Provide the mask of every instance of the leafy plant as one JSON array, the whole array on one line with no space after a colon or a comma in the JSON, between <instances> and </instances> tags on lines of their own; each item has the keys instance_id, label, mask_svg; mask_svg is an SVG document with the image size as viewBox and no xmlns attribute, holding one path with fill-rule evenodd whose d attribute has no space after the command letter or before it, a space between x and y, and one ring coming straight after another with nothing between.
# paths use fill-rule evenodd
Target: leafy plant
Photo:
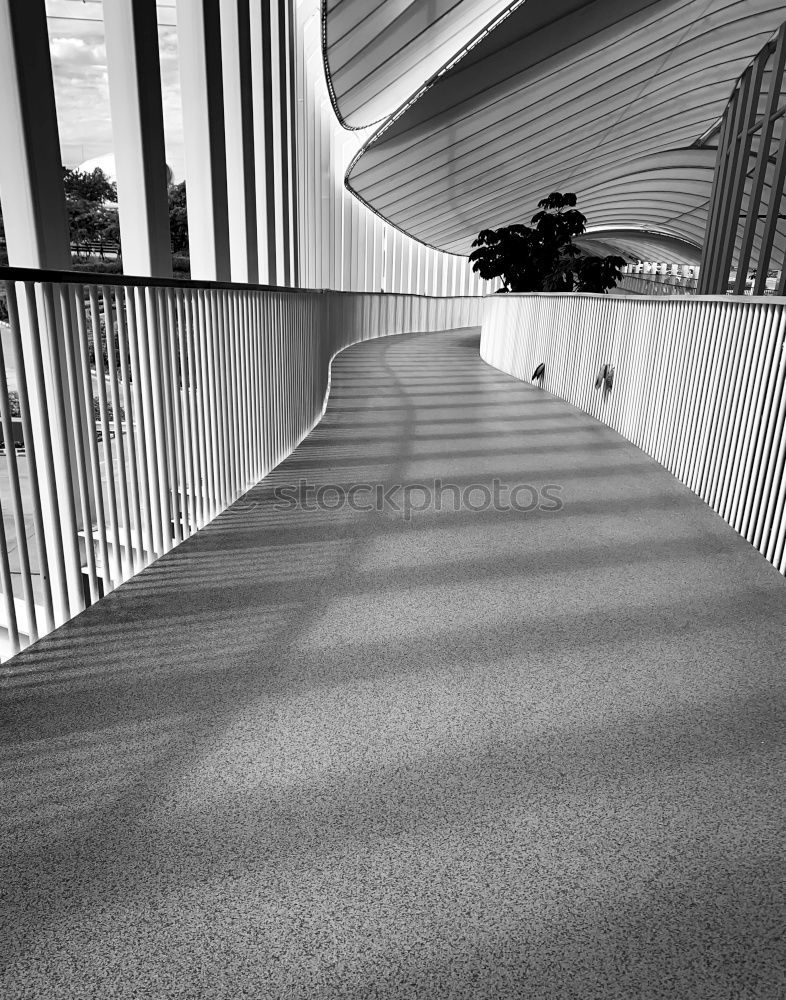
<instances>
[{"instance_id":1,"label":"leafy plant","mask_svg":"<svg viewBox=\"0 0 786 1000\"><path fill-rule=\"evenodd\" d=\"M116 187L98 166L90 172L63 167L63 181L71 242L79 256L90 254L94 247L98 249L99 256L103 261L105 248L118 248L120 241Z\"/></svg>"},{"instance_id":2,"label":"leafy plant","mask_svg":"<svg viewBox=\"0 0 786 1000\"><path fill-rule=\"evenodd\" d=\"M598 257L584 252L573 243L573 238L585 232L587 218L576 208L576 194L553 192L538 203L538 212L531 218L532 226L516 224L496 230L482 230L472 245L476 249L470 254L473 270L484 280L502 279L504 292L562 292L579 291L604 293L620 280L624 259L616 256Z\"/></svg>"}]
</instances>

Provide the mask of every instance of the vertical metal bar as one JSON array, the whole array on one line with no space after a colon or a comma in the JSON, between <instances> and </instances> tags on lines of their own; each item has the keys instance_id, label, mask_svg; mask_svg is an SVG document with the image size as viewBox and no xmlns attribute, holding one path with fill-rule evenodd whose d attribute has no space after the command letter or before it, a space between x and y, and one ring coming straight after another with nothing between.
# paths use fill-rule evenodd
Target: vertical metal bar
<instances>
[{"instance_id":1,"label":"vertical metal bar","mask_svg":"<svg viewBox=\"0 0 786 1000\"><path fill-rule=\"evenodd\" d=\"M197 319L193 293L190 289L182 293L186 325L184 338L186 347L188 370L188 419L190 432L189 445L191 476L191 506L192 530L196 530L203 525L204 501L203 478L203 468L200 462L200 441L197 417L198 398L197 393L196 356L197 333L195 328Z\"/></svg>"},{"instance_id":2,"label":"vertical metal bar","mask_svg":"<svg viewBox=\"0 0 786 1000\"><path fill-rule=\"evenodd\" d=\"M125 412L125 432L128 455L129 515L129 529L131 533L131 548L128 554L132 572L136 572L142 567L144 560L144 540L138 471L138 458L136 444L136 422L140 417L132 398L131 383L129 366L131 357L131 349L126 328L126 317L127 301L121 289L114 289L115 312L117 323L117 337L123 398L122 404Z\"/></svg>"},{"instance_id":3,"label":"vertical metal bar","mask_svg":"<svg viewBox=\"0 0 786 1000\"><path fill-rule=\"evenodd\" d=\"M113 308L109 288L104 285L101 289L103 303L108 364L108 374L114 427L115 455L117 462L117 491L120 501L120 513L123 524L123 538L117 562L121 569L120 580L129 578L133 573L132 538L123 426L124 418L119 395L117 375L117 357ZM120 530L118 525L118 539Z\"/></svg>"},{"instance_id":4,"label":"vertical metal bar","mask_svg":"<svg viewBox=\"0 0 786 1000\"><path fill-rule=\"evenodd\" d=\"M242 332L242 293L234 291L229 294L230 322L230 350L232 381L232 393L234 474L233 499L242 493L245 480L244 441L244 428L243 387L242 375L243 371Z\"/></svg>"},{"instance_id":5,"label":"vertical metal bar","mask_svg":"<svg viewBox=\"0 0 786 1000\"><path fill-rule=\"evenodd\" d=\"M241 464L241 475L240 492L244 493L251 484L251 474L249 449L250 435L250 414L248 386L248 352L249 330L249 292L244 292L237 297L238 320L237 324L238 332L238 351L241 401L240 406Z\"/></svg>"},{"instance_id":6,"label":"vertical metal bar","mask_svg":"<svg viewBox=\"0 0 786 1000\"><path fill-rule=\"evenodd\" d=\"M148 287L146 293L148 332L150 387L156 444L158 500L163 549L164 554L172 548L173 535L169 467L169 428L164 388L164 367L162 361L162 326L166 318L159 313L160 299L159 289Z\"/></svg>"},{"instance_id":7,"label":"vertical metal bar","mask_svg":"<svg viewBox=\"0 0 786 1000\"><path fill-rule=\"evenodd\" d=\"M775 234L777 229L784 190L784 182L786 178L786 119L784 119L780 141L772 178L768 207L761 240L761 248L753 290L754 295L762 294L766 286L767 272L770 264ZM782 295L786 289L784 278L786 274L786 261L782 261L781 281L776 293Z\"/></svg>"},{"instance_id":8,"label":"vertical metal bar","mask_svg":"<svg viewBox=\"0 0 786 1000\"><path fill-rule=\"evenodd\" d=\"M146 464L145 484L147 488L146 513L151 526L152 544L152 558L159 556L166 550L163 529L164 517L161 506L160 457L161 443L158 438L159 424L156 420L153 397L151 352L150 345L156 334L156 330L150 328L155 310L155 298L152 288L134 288L136 341L139 372L140 404L143 415L144 453Z\"/></svg>"},{"instance_id":9,"label":"vertical metal bar","mask_svg":"<svg viewBox=\"0 0 786 1000\"><path fill-rule=\"evenodd\" d=\"M11 657L20 651L20 639L17 621L12 579L8 554L8 548L2 506L0 503L0 586L2 586L5 623L8 634L8 643ZM10 432L10 425L5 425ZM10 447L14 447L12 439Z\"/></svg>"},{"instance_id":10,"label":"vertical metal bar","mask_svg":"<svg viewBox=\"0 0 786 1000\"><path fill-rule=\"evenodd\" d=\"M54 612L52 586L49 568L49 559L43 522L43 509L38 468L37 448L32 427L30 399L27 387L26 367L22 345L15 285L10 281L5 283L11 340L12 362L17 372L17 387L29 477L30 500L42 590L43 632L50 632L54 627ZM38 630L37 619L34 614L32 624L37 637Z\"/></svg>"},{"instance_id":11,"label":"vertical metal bar","mask_svg":"<svg viewBox=\"0 0 786 1000\"><path fill-rule=\"evenodd\" d=\"M151 482L151 467L155 471L155 458L148 453L149 428L150 414L143 396L143 388L147 378L147 366L143 367L141 359L146 353L146 326L144 322L144 298L141 290L128 288L125 293L127 322L132 380L131 384L135 415L136 449L138 457L138 475L142 521L139 541L144 544L143 562L146 566L155 556L157 547L160 543L160 534L156 534L151 498L154 494Z\"/></svg>"},{"instance_id":12,"label":"vertical metal bar","mask_svg":"<svg viewBox=\"0 0 786 1000\"><path fill-rule=\"evenodd\" d=\"M1 337L0 339L0 419L2 423L14 526L19 557L19 569L26 616L28 620L26 634L32 642L38 638L35 603L25 521L16 451L6 375L6 365ZM16 617L13 590L10 594L13 613L14 626L16 626ZM17 370L17 381L22 382L23 373ZM6 552L6 541L5 536L2 540L2 549ZM22 394L17 388L18 396L21 408ZM17 635L17 643L12 652L18 651L19 644ZM25 446L29 447L28 440L32 443L31 438L25 441ZM12 617L8 617L9 624Z\"/></svg>"},{"instance_id":13,"label":"vertical metal bar","mask_svg":"<svg viewBox=\"0 0 786 1000\"><path fill-rule=\"evenodd\" d=\"M769 158L769 153L775 123L773 116L781 89L786 51L786 21L778 32L773 59L771 77L761 124L760 141L749 201L739 260L737 276L734 287L734 294L744 294L747 272L749 267ZM754 294L759 295L765 286L754 281ZM766 282L766 267L763 274ZM762 59L762 65L767 60ZM757 274L762 271L759 267Z\"/></svg>"},{"instance_id":14,"label":"vertical metal bar","mask_svg":"<svg viewBox=\"0 0 786 1000\"><path fill-rule=\"evenodd\" d=\"M186 429L188 410L187 394L188 390L187 365L184 357L182 304L177 291L167 290L167 299L170 335L169 346L171 390L175 423L175 443L177 472L176 483L179 479L178 497L181 532L179 540L189 537L189 506L188 459L186 442L188 433Z\"/></svg>"},{"instance_id":15,"label":"vertical metal bar","mask_svg":"<svg viewBox=\"0 0 786 1000\"><path fill-rule=\"evenodd\" d=\"M739 227L741 206L744 190L752 139L751 130L755 120L764 66L763 60L759 59L749 66L743 77L743 83L740 105L739 123L740 133L735 136L733 159L728 198L723 218L720 261L721 280L728 282Z\"/></svg>"},{"instance_id":16,"label":"vertical metal bar","mask_svg":"<svg viewBox=\"0 0 786 1000\"><path fill-rule=\"evenodd\" d=\"M161 399L161 416L165 442L164 467L166 471L167 487L165 492L169 517L168 529L170 540L170 545L179 543L182 539L180 524L180 499L178 483L174 420L174 411L171 378L170 358L172 338L172 332L170 326L171 316L169 289L159 288L157 292L157 309L159 328L159 342Z\"/></svg>"},{"instance_id":17,"label":"vertical metal bar","mask_svg":"<svg viewBox=\"0 0 786 1000\"><path fill-rule=\"evenodd\" d=\"M62 624L69 616L69 600L61 525L59 515L60 507L55 477L55 469L50 427L50 417L47 399L42 358L42 348L37 306L33 283L25 281L24 286L29 320L30 354L32 362L30 376L40 408L41 452L40 456L43 482L42 494L46 499L48 508L53 514L53 522L50 526L50 542L45 535L41 535L41 545L51 549L48 553L49 568L52 572L52 595L56 616L56 624Z\"/></svg>"},{"instance_id":18,"label":"vertical metal bar","mask_svg":"<svg viewBox=\"0 0 786 1000\"><path fill-rule=\"evenodd\" d=\"M64 391L64 368L52 284L47 282L41 286L48 343L48 353L53 371L52 416L64 449L53 454L58 484L59 505L58 510L65 568L65 580L68 596L69 617L76 615L86 607L82 582L81 563L76 512L75 483L71 463L73 458L69 445L69 426L66 414Z\"/></svg>"},{"instance_id":19,"label":"vertical metal bar","mask_svg":"<svg viewBox=\"0 0 786 1000\"><path fill-rule=\"evenodd\" d=\"M213 507L211 517L216 515L223 507L223 491L222 476L223 452L221 445L221 426L218 376L216 358L218 348L217 344L220 335L218 328L216 294L213 290L206 293L206 316L209 322L206 358L207 364L206 369L209 400L208 412L210 417L210 446L209 457L213 472Z\"/></svg>"},{"instance_id":20,"label":"vertical metal bar","mask_svg":"<svg viewBox=\"0 0 786 1000\"><path fill-rule=\"evenodd\" d=\"M209 349L212 332L208 330L208 325L210 312L209 291L198 290L198 326L199 330L197 379L199 388L198 399L200 454L203 469L204 515L205 521L210 520L217 509L214 469L215 446L211 400Z\"/></svg>"},{"instance_id":21,"label":"vertical metal bar","mask_svg":"<svg viewBox=\"0 0 786 1000\"><path fill-rule=\"evenodd\" d=\"M96 512L94 530L91 522L86 527L86 544L94 548L97 532L99 548L96 573L101 576L101 584L104 594L113 588L110 576L103 486L97 440L91 367L89 356L84 286L76 285L74 291L76 307L79 355L79 365L82 382L83 396L87 410L86 417L87 440L90 459L90 467Z\"/></svg>"},{"instance_id":22,"label":"vertical metal bar","mask_svg":"<svg viewBox=\"0 0 786 1000\"><path fill-rule=\"evenodd\" d=\"M708 209L697 290L698 294L708 294L712 286L712 277L716 247L717 229L721 203L721 198L727 154L727 143L733 117L730 103L726 109L722 118L716 161Z\"/></svg>"},{"instance_id":23,"label":"vertical metal bar","mask_svg":"<svg viewBox=\"0 0 786 1000\"><path fill-rule=\"evenodd\" d=\"M114 460L111 444L106 391L106 378L103 355L103 342L100 325L100 319L97 286L89 285L94 354L96 366L96 378L102 436L102 446L106 479L107 502L112 545L112 583L117 586L122 580L122 572L120 550L120 538L117 511L117 501L115 485ZM109 572L109 567L105 567L105 572ZM109 365L113 361L108 357Z\"/></svg>"},{"instance_id":24,"label":"vertical metal bar","mask_svg":"<svg viewBox=\"0 0 786 1000\"><path fill-rule=\"evenodd\" d=\"M216 307L218 326L218 335L216 339L216 359L220 423L220 447L222 451L222 509L230 503L232 491L233 458L232 454L231 425L230 375L227 343L229 335L227 317L227 298L229 293L225 290L218 290Z\"/></svg>"},{"instance_id":25,"label":"vertical metal bar","mask_svg":"<svg viewBox=\"0 0 786 1000\"><path fill-rule=\"evenodd\" d=\"M87 473L87 459L84 446L85 438L84 416L80 401L82 385L78 366L78 335L74 328L73 319L81 304L75 301L73 287L61 285L59 289L60 309L63 323L68 389L71 406L71 418L74 435L74 446L84 539L86 565L91 604L100 598L97 574L90 499L90 486ZM89 397L90 412L88 419L92 419L92 393Z\"/></svg>"}]
</instances>

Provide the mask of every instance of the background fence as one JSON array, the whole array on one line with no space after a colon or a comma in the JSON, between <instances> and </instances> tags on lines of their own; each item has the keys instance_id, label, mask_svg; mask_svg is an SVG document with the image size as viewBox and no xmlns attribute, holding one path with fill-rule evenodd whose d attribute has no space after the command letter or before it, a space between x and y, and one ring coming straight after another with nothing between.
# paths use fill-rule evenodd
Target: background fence
<instances>
[{"instance_id":1,"label":"background fence","mask_svg":"<svg viewBox=\"0 0 786 1000\"><path fill-rule=\"evenodd\" d=\"M612 427L673 473L760 551L782 573L786 572L786 387L786 299L703 297L616 298L598 295L499 295L485 299L480 354L489 364L520 379L529 380L540 362L545 364L544 387ZM611 367L611 388L595 385L607 365Z\"/></svg>"},{"instance_id":2,"label":"background fence","mask_svg":"<svg viewBox=\"0 0 786 1000\"><path fill-rule=\"evenodd\" d=\"M326 402L332 356L351 344L386 335L480 325L482 299L360 293L292 291L112 278L112 284L87 284L74 275L8 270L4 286L8 318L0 339L0 418L5 438L0 464L0 625L4 659L66 621L205 525L292 452L322 414Z\"/></svg>"}]
</instances>

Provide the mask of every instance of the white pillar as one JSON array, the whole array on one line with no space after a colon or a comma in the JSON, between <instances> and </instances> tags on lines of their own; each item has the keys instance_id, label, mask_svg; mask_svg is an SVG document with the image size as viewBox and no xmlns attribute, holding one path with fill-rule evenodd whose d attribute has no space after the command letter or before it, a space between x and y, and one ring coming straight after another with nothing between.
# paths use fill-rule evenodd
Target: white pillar
<instances>
[{"instance_id":1,"label":"white pillar","mask_svg":"<svg viewBox=\"0 0 786 1000\"><path fill-rule=\"evenodd\" d=\"M55 105L44 0L0 0L0 127L3 131L0 146L0 188L10 266L37 268L66 269L71 265L68 227L62 178L60 146Z\"/></svg>"},{"instance_id":2,"label":"white pillar","mask_svg":"<svg viewBox=\"0 0 786 1000\"><path fill-rule=\"evenodd\" d=\"M282 119L282 103L285 98L282 85L282 70L280 37L282 30L280 19L280 6L277 0L270 0L269 4L262 4L269 7L270 73L270 90L268 96L269 101L267 109L272 127L272 137L268 134L269 141L271 141L273 168L273 196L272 215L275 221L275 282L279 285L286 284L288 268L286 260L287 250L284 231L287 208L286 203L286 184L284 166L286 155L282 140L285 129Z\"/></svg>"},{"instance_id":3,"label":"white pillar","mask_svg":"<svg viewBox=\"0 0 786 1000\"><path fill-rule=\"evenodd\" d=\"M226 147L227 183L227 202L229 222L229 245L231 276L233 281L255 283L259 282L259 272L257 250L257 223L252 74L249 0L220 0L221 40Z\"/></svg>"},{"instance_id":4,"label":"white pillar","mask_svg":"<svg viewBox=\"0 0 786 1000\"><path fill-rule=\"evenodd\" d=\"M125 274L172 277L172 270L157 21L155 0L112 0L103 6L114 149L115 155L123 265Z\"/></svg>"},{"instance_id":5,"label":"white pillar","mask_svg":"<svg viewBox=\"0 0 786 1000\"><path fill-rule=\"evenodd\" d=\"M269 116L266 106L266 92L269 88L270 59L269 52L269 17L267 5L255 0L250 10L251 58L255 161L256 221L258 244L258 258L259 280L262 284L274 284L275 258L272 242L274 222L270 215L272 203L272 178L271 145L266 136L270 127Z\"/></svg>"},{"instance_id":6,"label":"white pillar","mask_svg":"<svg viewBox=\"0 0 786 1000\"><path fill-rule=\"evenodd\" d=\"M177 0L177 22L183 119L191 276L196 279L230 280L230 265L223 85L219 0Z\"/></svg>"}]
</instances>

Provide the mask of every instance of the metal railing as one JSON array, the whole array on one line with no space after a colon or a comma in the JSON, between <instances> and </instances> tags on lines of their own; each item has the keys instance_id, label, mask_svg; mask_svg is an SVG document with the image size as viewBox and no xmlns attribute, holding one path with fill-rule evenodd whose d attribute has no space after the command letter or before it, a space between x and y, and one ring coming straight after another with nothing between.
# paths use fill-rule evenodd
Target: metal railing
<instances>
[{"instance_id":1,"label":"metal railing","mask_svg":"<svg viewBox=\"0 0 786 1000\"><path fill-rule=\"evenodd\" d=\"M99 276L7 269L0 271L8 317L0 338L0 419L4 434L4 457L0 458L0 635L4 660L72 617L203 527L284 459L318 421L326 403L331 359L350 344L382 336L480 325L480 298L435 299L420 296L310 291Z\"/></svg>"},{"instance_id":2,"label":"metal railing","mask_svg":"<svg viewBox=\"0 0 786 1000\"><path fill-rule=\"evenodd\" d=\"M545 362L545 388L605 422L662 464L752 544L783 574L786 569L786 298L703 296L633 298L572 294L494 296L485 299L480 354L492 366L527 381L536 365ZM597 373L604 365L614 369L613 389L601 394L594 389Z\"/></svg>"}]
</instances>

